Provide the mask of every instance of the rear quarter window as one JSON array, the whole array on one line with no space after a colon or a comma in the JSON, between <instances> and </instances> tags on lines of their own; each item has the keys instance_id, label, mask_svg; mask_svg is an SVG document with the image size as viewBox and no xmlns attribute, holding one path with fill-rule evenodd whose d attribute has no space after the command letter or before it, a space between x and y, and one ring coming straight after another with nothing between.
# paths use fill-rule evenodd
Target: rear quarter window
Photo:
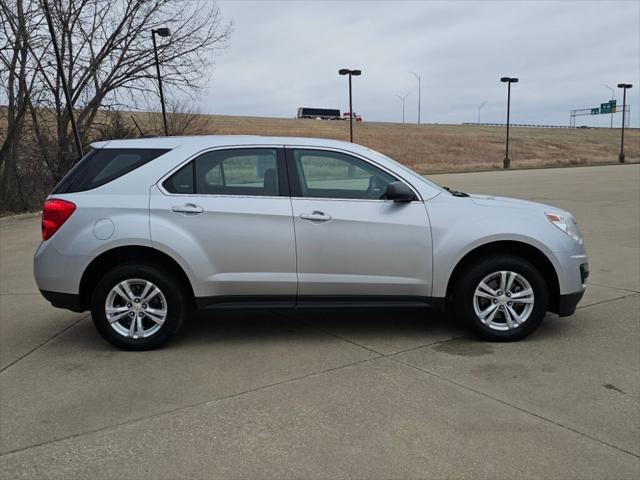
<instances>
[{"instance_id":1,"label":"rear quarter window","mask_svg":"<svg viewBox=\"0 0 640 480\"><path fill-rule=\"evenodd\" d=\"M54 189L52 194L61 194L78 192L90 190L106 184L132 171L169 151L168 149L105 149L92 149L70 170Z\"/></svg>"}]
</instances>

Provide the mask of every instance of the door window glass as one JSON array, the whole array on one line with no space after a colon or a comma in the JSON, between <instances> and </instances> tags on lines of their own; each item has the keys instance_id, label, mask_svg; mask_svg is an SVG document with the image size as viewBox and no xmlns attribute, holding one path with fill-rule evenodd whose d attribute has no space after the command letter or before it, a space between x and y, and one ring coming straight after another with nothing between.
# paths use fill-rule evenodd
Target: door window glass
<instances>
[{"instance_id":1,"label":"door window glass","mask_svg":"<svg viewBox=\"0 0 640 480\"><path fill-rule=\"evenodd\" d=\"M387 185L396 180L393 176L361 159L337 152L298 149L293 151L303 196L307 197L322 198L367 199L381 199L385 193Z\"/></svg>"},{"instance_id":2,"label":"door window glass","mask_svg":"<svg viewBox=\"0 0 640 480\"><path fill-rule=\"evenodd\" d=\"M231 195L266 196L277 196L279 192L278 166L276 149L261 149L218 150L205 153L177 172L164 182L165 189L172 193L185 193ZM195 172L192 170L182 171L189 168L195 168Z\"/></svg>"}]
</instances>

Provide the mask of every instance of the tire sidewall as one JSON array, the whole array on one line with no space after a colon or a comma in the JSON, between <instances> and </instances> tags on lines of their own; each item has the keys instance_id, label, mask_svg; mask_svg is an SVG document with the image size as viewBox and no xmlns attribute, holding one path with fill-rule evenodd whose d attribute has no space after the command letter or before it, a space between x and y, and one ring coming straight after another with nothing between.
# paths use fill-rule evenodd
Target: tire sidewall
<instances>
[{"instance_id":1,"label":"tire sidewall","mask_svg":"<svg viewBox=\"0 0 640 480\"><path fill-rule=\"evenodd\" d=\"M137 264L125 264L117 267L105 274L96 285L91 298L91 310L93 322L101 335L113 345L126 350L148 350L156 348L166 342L179 328L185 315L185 309L184 294L170 274L155 265ZM136 339L125 337L117 333L110 325L106 317L105 304L107 296L113 287L119 282L134 278L139 278L152 282L163 292L167 305L167 316L162 326L156 333L149 337L140 339Z\"/></svg>"},{"instance_id":2,"label":"tire sidewall","mask_svg":"<svg viewBox=\"0 0 640 480\"><path fill-rule=\"evenodd\" d=\"M548 306L548 288L543 277L535 266L526 260L519 257L508 255L496 255L480 260L469 268L463 276L458 293L455 300L456 304L456 310L458 317L467 323L482 338L493 341L511 341L523 338L535 331L543 320ZM534 293L534 306L528 319L520 326L514 329L503 331L494 330L482 323L476 314L473 306L474 294L479 282L489 274L504 270L512 271L521 275L529 282Z\"/></svg>"}]
</instances>

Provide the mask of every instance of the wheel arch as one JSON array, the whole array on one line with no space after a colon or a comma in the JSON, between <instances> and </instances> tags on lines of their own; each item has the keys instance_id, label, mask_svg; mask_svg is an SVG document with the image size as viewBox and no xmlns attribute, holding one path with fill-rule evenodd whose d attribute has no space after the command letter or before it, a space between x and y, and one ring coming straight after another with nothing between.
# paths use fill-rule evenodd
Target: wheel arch
<instances>
[{"instance_id":1,"label":"wheel arch","mask_svg":"<svg viewBox=\"0 0 640 480\"><path fill-rule=\"evenodd\" d=\"M448 280L446 294L446 303L447 307L451 304L456 286L460 279L463 272L471 265L479 259L485 256L493 254L509 254L521 257L530 262L539 269L547 284L549 297L549 311L555 312L557 310L560 296L560 289L558 275L553 264L546 254L533 245L519 241L508 240L504 241L495 241L478 246L467 253L460 259L454 268Z\"/></svg>"},{"instance_id":2,"label":"wheel arch","mask_svg":"<svg viewBox=\"0 0 640 480\"><path fill-rule=\"evenodd\" d=\"M116 247L101 253L91 261L84 271L80 282L79 295L80 306L86 310L89 307L93 290L100 278L113 267L121 264L138 262L157 266L171 273L185 288L185 292L188 296L190 305L195 305L195 298L192 285L184 269L171 257L165 253L151 247L137 245Z\"/></svg>"}]
</instances>

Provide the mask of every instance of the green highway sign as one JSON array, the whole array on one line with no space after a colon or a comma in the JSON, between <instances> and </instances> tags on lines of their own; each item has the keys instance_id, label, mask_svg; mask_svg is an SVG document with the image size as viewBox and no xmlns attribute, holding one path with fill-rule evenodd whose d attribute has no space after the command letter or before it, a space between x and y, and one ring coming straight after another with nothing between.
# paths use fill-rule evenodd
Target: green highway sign
<instances>
[{"instance_id":1,"label":"green highway sign","mask_svg":"<svg viewBox=\"0 0 640 480\"><path fill-rule=\"evenodd\" d=\"M591 115L596 115L600 114L600 108L591 108Z\"/></svg>"},{"instance_id":2,"label":"green highway sign","mask_svg":"<svg viewBox=\"0 0 640 480\"><path fill-rule=\"evenodd\" d=\"M607 102L608 103L602 103L600 107L600 113L603 114L608 114L612 113L612 107L611 103Z\"/></svg>"}]
</instances>

